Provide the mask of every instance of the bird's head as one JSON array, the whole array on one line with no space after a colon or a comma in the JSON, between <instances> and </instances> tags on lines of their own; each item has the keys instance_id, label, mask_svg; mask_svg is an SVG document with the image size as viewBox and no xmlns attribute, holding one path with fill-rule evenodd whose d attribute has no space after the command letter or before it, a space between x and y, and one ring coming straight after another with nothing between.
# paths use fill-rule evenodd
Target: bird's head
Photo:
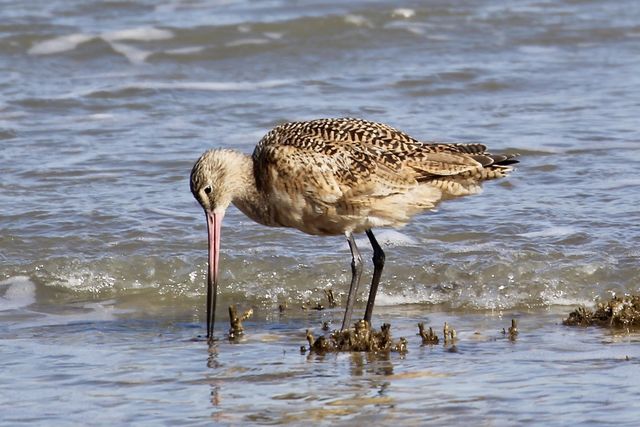
<instances>
[{"instance_id":1,"label":"bird's head","mask_svg":"<svg viewBox=\"0 0 640 427\"><path fill-rule=\"evenodd\" d=\"M194 165L191 172L190 187L193 195L203 208L206 211L219 214L223 214L231 203L237 186L235 181L237 180L238 171L234 169L235 158L240 154L231 150L219 149L214 150L210 150L201 155Z\"/></svg>"},{"instance_id":2,"label":"bird's head","mask_svg":"<svg viewBox=\"0 0 640 427\"><path fill-rule=\"evenodd\" d=\"M213 334L218 279L221 225L226 210L241 187L239 180L240 170L237 166L243 155L231 150L218 149L205 152L195 163L191 172L190 185L192 194L204 209L207 221L208 239L208 269L207 292L207 337L212 340Z\"/></svg>"}]
</instances>

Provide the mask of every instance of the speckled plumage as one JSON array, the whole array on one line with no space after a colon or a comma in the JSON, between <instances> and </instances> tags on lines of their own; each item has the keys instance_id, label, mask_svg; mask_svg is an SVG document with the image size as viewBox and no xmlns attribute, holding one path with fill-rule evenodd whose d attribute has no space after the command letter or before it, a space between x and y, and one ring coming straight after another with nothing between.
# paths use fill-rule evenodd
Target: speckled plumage
<instances>
[{"instance_id":1,"label":"speckled plumage","mask_svg":"<svg viewBox=\"0 0 640 427\"><path fill-rule=\"evenodd\" d=\"M481 181L505 176L511 169L509 165L516 162L512 156L494 156L486 152L486 147L481 144L422 143L406 134L386 125L353 118L341 118L288 123L275 127L259 142L252 156L254 174L258 191L274 204L268 224L294 227L311 234L340 234L346 231L360 232L370 228L384 226L402 226L416 213L433 208L443 199L478 193Z\"/></svg>"}]
</instances>

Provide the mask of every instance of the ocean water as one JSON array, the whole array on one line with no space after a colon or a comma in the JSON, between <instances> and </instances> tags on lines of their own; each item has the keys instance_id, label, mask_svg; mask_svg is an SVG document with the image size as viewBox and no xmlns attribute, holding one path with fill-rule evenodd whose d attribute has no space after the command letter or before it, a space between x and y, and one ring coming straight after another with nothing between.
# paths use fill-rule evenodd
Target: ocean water
<instances>
[{"instance_id":1,"label":"ocean water","mask_svg":"<svg viewBox=\"0 0 640 427\"><path fill-rule=\"evenodd\" d=\"M640 128L640 5L630 0L364 2L224 1L44 1L0 2L0 392L1 422L6 425L160 424L387 424L568 425L636 425L640 418L637 332L564 328L560 320L576 306L640 291ZM518 152L521 162L509 178L485 184L483 194L447 202L402 229L376 232L388 256L373 323L391 322L393 334L410 339L407 355L300 355L307 327L318 331L323 320L339 327L341 307L317 312L300 308L306 301L320 301L329 287L344 304L350 272L348 247L344 238L307 236L294 230L261 227L231 207L223 225L220 295L214 346L203 341L207 243L204 215L189 191L188 177L192 164L206 148L226 147L248 152L271 127L286 121L350 115L387 123L423 140L483 142L494 152ZM460 337L456 346L421 347L415 324L421 320L440 329L444 320L454 324ZM237 344L226 341L226 306L252 307L256 315L246 323L247 336ZM513 317L520 319L520 336L511 342L500 333ZM357 240L367 262L371 256L365 236ZM366 263L363 283L368 281L372 265Z\"/></svg>"}]
</instances>

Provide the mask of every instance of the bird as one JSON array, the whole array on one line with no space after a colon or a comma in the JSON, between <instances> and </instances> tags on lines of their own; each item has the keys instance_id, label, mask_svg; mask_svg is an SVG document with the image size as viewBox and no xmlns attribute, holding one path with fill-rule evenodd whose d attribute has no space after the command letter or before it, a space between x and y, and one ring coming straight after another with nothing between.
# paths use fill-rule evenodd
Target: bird
<instances>
[{"instance_id":1,"label":"bird","mask_svg":"<svg viewBox=\"0 0 640 427\"><path fill-rule=\"evenodd\" d=\"M276 126L259 141L251 155L225 148L212 149L203 153L194 164L190 177L190 190L205 212L208 235L207 314L207 338L213 339L214 321L217 293L222 220L231 203L253 221L266 226L294 228L310 235L346 237L351 253L351 278L342 325L343 331L350 323L364 265L353 234L365 232L373 249L373 274L364 316L364 321L371 322L376 295L385 261L385 254L373 232L373 228L405 226L417 213L433 210L441 201L480 192L482 181L505 177L518 161L515 154L490 155L485 145L478 143L422 142L388 125L367 120L347 117L290 122Z\"/></svg>"}]
</instances>

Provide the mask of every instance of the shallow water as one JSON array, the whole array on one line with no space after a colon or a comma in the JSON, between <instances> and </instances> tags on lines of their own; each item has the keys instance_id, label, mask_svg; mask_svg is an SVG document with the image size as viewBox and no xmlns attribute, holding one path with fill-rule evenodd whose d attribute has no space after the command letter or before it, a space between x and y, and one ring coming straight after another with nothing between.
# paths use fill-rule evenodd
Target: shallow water
<instances>
[{"instance_id":1,"label":"shallow water","mask_svg":"<svg viewBox=\"0 0 640 427\"><path fill-rule=\"evenodd\" d=\"M3 5L0 14L0 339L3 355L0 400L5 425L31 421L81 425L90 413L97 423L222 423L383 422L498 425L582 423L632 425L638 417L637 334L566 328L558 323L575 305L639 290L640 159L638 122L640 104L640 7L633 1L524 1L507 5L493 0L451 2L267 2L225 1L119 2L57 0ZM351 115L385 122L423 140L482 141L494 152L520 152L522 161L509 179L486 184L483 195L448 202L400 230L380 230L377 234L388 255L375 317L411 339L409 354L378 361L362 355L300 356L306 327L317 328L327 316L337 324L341 310L308 313L297 308L305 301L320 299L329 286L343 302L349 271L348 247L343 239L310 237L294 231L260 227L231 208L223 227L222 284L217 330L220 340L209 354L206 343L193 339L202 333L206 268L206 231L203 213L187 189L191 163L207 148L225 146L248 152L265 132L282 121ZM437 326L450 320L461 335L457 353L443 347L420 348L414 323L424 320ZM226 306L232 302L255 308L245 341L232 345L224 340ZM520 317L522 332L514 344L500 335L512 316ZM285 301L291 309L280 317L276 306ZM367 239L357 241L368 259Z\"/></svg>"},{"instance_id":2,"label":"shallow water","mask_svg":"<svg viewBox=\"0 0 640 427\"><path fill-rule=\"evenodd\" d=\"M303 312L299 309L269 318L259 318L245 323L249 335L235 344L222 339L210 347L197 338L203 325L188 320L188 313L149 317L114 312L113 302L91 307L77 307L78 313L42 317L42 313L22 312L19 318L3 314L1 349L5 368L1 388L4 422L9 426L23 423L84 424L89 416L94 424L206 424L237 425L252 424L331 425L338 424L467 425L633 425L637 423L639 390L637 376L640 353L640 335L634 333L563 327L557 323L564 313L559 309L498 313L483 311L446 312L423 306L380 307L378 315L393 324L394 337L405 336L409 341L407 354L372 355L355 353L317 355L300 353L306 326L319 326L322 321L340 321L341 310ZM423 346L416 334L418 320L434 326L439 336L445 320L458 331L457 342ZM512 341L500 331L518 318L520 334Z\"/></svg>"}]
</instances>

